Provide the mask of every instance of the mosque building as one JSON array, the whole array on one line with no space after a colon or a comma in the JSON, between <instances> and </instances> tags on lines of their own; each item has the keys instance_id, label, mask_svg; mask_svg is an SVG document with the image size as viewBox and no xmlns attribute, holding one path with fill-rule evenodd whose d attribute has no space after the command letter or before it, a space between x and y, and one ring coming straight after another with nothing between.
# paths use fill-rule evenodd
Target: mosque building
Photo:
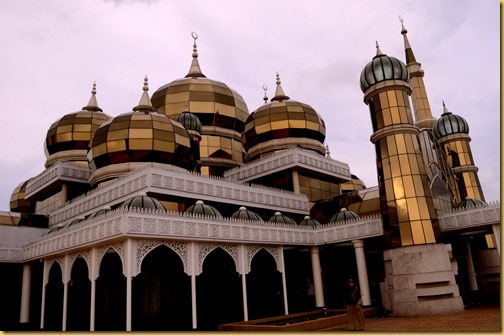
<instances>
[{"instance_id":1,"label":"mosque building","mask_svg":"<svg viewBox=\"0 0 504 335\"><path fill-rule=\"evenodd\" d=\"M469 125L463 117L449 112L447 106L431 111L420 63L416 59L403 24L405 61L384 54L376 43L376 53L359 75L364 107L368 107L373 133L368 135L376 153L377 186L366 187L345 162L332 158L325 140L327 127L321 115L310 104L290 98L283 89L280 75L276 73L276 89L271 100L265 95L263 104L250 113L242 96L225 83L206 77L200 66L195 32L192 59L188 74L159 88L150 96L147 75L144 80L138 105L118 116L108 115L98 106L96 84L92 89L90 101L79 111L66 114L49 126L45 140L45 169L13 189L9 212L0 212L0 329L87 330L218 330L218 325L325 308L343 308L343 290L349 278L356 280L361 291L363 307L376 307L399 316L439 314L460 311L472 303L500 303L500 203L485 201L470 147Z\"/></svg>"}]
</instances>

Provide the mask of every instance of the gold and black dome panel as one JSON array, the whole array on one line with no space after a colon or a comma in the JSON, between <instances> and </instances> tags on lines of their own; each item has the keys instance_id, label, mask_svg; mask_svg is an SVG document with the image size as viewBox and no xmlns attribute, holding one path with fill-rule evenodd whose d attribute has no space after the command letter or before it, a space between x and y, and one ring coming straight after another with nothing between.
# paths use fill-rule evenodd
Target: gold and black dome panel
<instances>
[{"instance_id":1,"label":"gold and black dome panel","mask_svg":"<svg viewBox=\"0 0 504 335\"><path fill-rule=\"evenodd\" d=\"M191 171L195 165L195 158L191 151L190 138L188 132L180 123L154 111L150 103L147 92L148 88L146 78L144 86L144 93L138 106L134 108L132 112L122 114L113 118L100 126L93 137L88 154L89 163L94 175L97 170L112 165L125 163L146 162L154 162L174 165Z\"/></svg>"},{"instance_id":2,"label":"gold and black dome panel","mask_svg":"<svg viewBox=\"0 0 504 335\"><path fill-rule=\"evenodd\" d=\"M25 194L26 186L31 179L29 179L16 186L11 195L10 202L10 209L12 212L27 213L33 213L35 209L35 203L31 201L25 199Z\"/></svg>"},{"instance_id":3,"label":"gold and black dome panel","mask_svg":"<svg viewBox=\"0 0 504 335\"><path fill-rule=\"evenodd\" d=\"M443 104L443 113L439 119L435 123L432 128L432 131L435 138L437 140L446 136L456 134L469 134L469 126L466 120L460 116L453 114L447 110L444 101Z\"/></svg>"},{"instance_id":4,"label":"gold and black dome panel","mask_svg":"<svg viewBox=\"0 0 504 335\"><path fill-rule=\"evenodd\" d=\"M377 54L364 68L361 73L360 80L360 86L363 93L365 93L369 87L386 80L401 80L407 83L409 79L409 74L405 64L401 61L394 57L387 56L386 54L382 54L377 43L376 42Z\"/></svg>"},{"instance_id":5,"label":"gold and black dome panel","mask_svg":"<svg viewBox=\"0 0 504 335\"><path fill-rule=\"evenodd\" d=\"M277 73L277 88L275 97L271 99L271 103L268 103L260 107L248 117L242 137L242 141L246 154L246 162L277 151L284 150L295 146L314 151L325 156L326 150L324 144L326 129L324 121L321 117L312 107L307 104L290 99L284 94L280 84L280 80Z\"/></svg>"},{"instance_id":6,"label":"gold and black dome panel","mask_svg":"<svg viewBox=\"0 0 504 335\"><path fill-rule=\"evenodd\" d=\"M83 110L65 115L52 124L47 132L45 143L46 167L51 165L60 160L75 161L87 161L87 151L91 140L94 134L101 124L102 124L111 118L103 113L101 108L98 107L96 100L96 84L93 83L92 96L87 106L83 107Z\"/></svg>"}]
</instances>

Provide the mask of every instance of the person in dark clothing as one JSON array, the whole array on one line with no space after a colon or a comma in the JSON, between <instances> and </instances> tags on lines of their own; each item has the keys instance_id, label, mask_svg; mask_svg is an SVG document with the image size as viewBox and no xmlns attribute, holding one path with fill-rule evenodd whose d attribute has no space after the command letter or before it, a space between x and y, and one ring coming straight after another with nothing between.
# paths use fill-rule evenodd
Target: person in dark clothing
<instances>
[{"instance_id":1,"label":"person in dark clothing","mask_svg":"<svg viewBox=\"0 0 504 335\"><path fill-rule=\"evenodd\" d=\"M344 302L346 306L347 313L348 319L348 330L364 330L364 316L362 310L362 303L360 291L351 278L348 282L348 287L347 291L344 296Z\"/></svg>"}]
</instances>

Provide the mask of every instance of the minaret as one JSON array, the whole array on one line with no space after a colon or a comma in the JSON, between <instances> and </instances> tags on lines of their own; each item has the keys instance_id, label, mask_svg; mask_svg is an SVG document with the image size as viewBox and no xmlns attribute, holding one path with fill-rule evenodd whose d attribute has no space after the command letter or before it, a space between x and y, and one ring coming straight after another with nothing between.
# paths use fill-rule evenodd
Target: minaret
<instances>
[{"instance_id":1,"label":"minaret","mask_svg":"<svg viewBox=\"0 0 504 335\"><path fill-rule=\"evenodd\" d=\"M448 111L443 100L443 113L434 125L432 129L434 137L440 147L440 154L446 155L448 164L455 177L457 204L465 200L467 197L478 200L485 201L483 193L477 173L479 169L475 166L469 142L472 140L469 134L469 125L465 119Z\"/></svg>"},{"instance_id":2,"label":"minaret","mask_svg":"<svg viewBox=\"0 0 504 335\"><path fill-rule=\"evenodd\" d=\"M374 133L371 137L371 142L375 144L381 207L386 245L392 247L436 243L436 238L439 234L439 228L431 194L429 183L418 141L419 129L414 124L409 102L409 96L411 89L408 83L409 75L405 64L395 58L382 54L377 43L377 52L373 60L366 65L361 74L361 88L364 94L364 102L369 105Z\"/></svg>"},{"instance_id":3,"label":"minaret","mask_svg":"<svg viewBox=\"0 0 504 335\"><path fill-rule=\"evenodd\" d=\"M404 39L404 44L406 64L409 74L409 84L411 88L411 98L415 121L415 125L420 129L419 142L431 187L435 208L438 210L446 210L453 207L453 178L451 174L447 175L443 173L443 169L444 159L440 163L436 154L435 141L432 140L431 128L437 120L432 115L429 101L424 83L424 72L421 67L421 63L417 62L407 36L407 30L404 26L403 19L400 15L399 18L402 26L401 33Z\"/></svg>"}]
</instances>

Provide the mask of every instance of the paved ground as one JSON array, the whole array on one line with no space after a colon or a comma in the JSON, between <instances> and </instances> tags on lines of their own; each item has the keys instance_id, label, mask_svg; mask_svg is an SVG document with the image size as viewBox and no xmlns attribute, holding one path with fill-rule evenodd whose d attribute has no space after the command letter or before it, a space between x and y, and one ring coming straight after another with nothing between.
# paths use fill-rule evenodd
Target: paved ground
<instances>
[{"instance_id":1,"label":"paved ground","mask_svg":"<svg viewBox=\"0 0 504 335\"><path fill-rule=\"evenodd\" d=\"M439 315L429 316L399 317L391 316L380 318L365 318L365 332L372 332L444 332L448 331L467 332L502 332L502 319L501 311L499 306L479 306L469 308L461 312ZM340 326L324 330L337 332L342 331L346 331L346 324Z\"/></svg>"}]
</instances>

